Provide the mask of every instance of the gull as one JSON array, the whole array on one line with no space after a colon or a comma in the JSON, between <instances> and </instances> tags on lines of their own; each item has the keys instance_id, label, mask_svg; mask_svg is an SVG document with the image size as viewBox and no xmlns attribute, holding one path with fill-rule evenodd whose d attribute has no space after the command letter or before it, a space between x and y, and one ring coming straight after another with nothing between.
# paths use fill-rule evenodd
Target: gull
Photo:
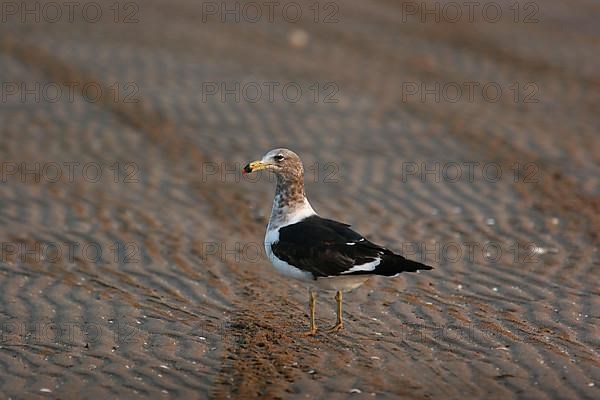
<instances>
[{"instance_id":1,"label":"gull","mask_svg":"<svg viewBox=\"0 0 600 400\"><path fill-rule=\"evenodd\" d=\"M262 170L272 171L276 176L276 191L264 241L266 254L275 268L284 275L308 283L309 289L310 329L307 335L314 336L318 330L315 322L316 288L336 291L337 315L336 324L328 331L337 332L344 328L342 316L342 292L357 288L373 275L394 277L403 272L415 272L419 270L431 270L432 267L408 259L370 241L350 228L348 224L320 217L314 210L307 199L304 187L304 171L302 161L298 155L289 149L277 148L268 152L259 160L247 164L243 170L243 175Z\"/></svg>"}]
</instances>

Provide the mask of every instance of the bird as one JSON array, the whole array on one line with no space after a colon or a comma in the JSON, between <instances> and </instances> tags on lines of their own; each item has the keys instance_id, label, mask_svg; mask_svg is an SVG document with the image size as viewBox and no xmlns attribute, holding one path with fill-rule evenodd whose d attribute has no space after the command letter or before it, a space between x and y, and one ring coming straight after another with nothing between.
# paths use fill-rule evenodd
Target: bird
<instances>
[{"instance_id":1,"label":"bird","mask_svg":"<svg viewBox=\"0 0 600 400\"><path fill-rule=\"evenodd\" d=\"M432 267L406 258L386 248L374 243L355 231L347 224L319 216L308 201L304 185L304 168L300 158L294 151L284 148L277 148L267 152L261 159L248 163L242 170L243 175L263 170L271 171L276 177L276 189L272 208L265 235L264 244L266 254L275 268L284 275L308 283L310 319L310 330L305 334L312 337L318 332L315 321L316 291L320 289L335 291L336 309L336 323L328 332L337 332L345 328L342 316L342 293L357 288L373 275L394 277L403 272L413 272L433 269Z\"/></svg>"}]
</instances>

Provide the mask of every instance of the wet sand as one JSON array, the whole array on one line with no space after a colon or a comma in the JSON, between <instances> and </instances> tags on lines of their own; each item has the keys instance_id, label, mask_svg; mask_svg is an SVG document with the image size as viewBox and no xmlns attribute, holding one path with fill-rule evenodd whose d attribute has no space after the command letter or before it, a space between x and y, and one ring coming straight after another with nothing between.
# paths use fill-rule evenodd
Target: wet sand
<instances>
[{"instance_id":1,"label":"wet sand","mask_svg":"<svg viewBox=\"0 0 600 400\"><path fill-rule=\"evenodd\" d=\"M24 21L9 14L0 26L0 73L4 83L0 110L2 174L0 187L2 254L0 262L0 392L3 398L306 398L493 398L600 398L600 236L600 156L598 5L588 1L536 3L540 10L522 8L517 22L508 2L499 21L424 22L395 1L323 3L316 24L311 2L299 1L304 17L294 24L275 13L274 21L223 23L194 0L168 2L145 1L132 10L121 4L116 23L112 2L98 1L104 17L95 24L78 17L72 22ZM393 279L374 278L345 297L346 331L303 338L308 325L306 287L276 275L261 249L274 189L270 177L242 178L239 168L275 146L288 146L304 157L308 196L320 215L346 221L374 241L434 266L435 270ZM316 320L323 329L335 321L333 293L320 293ZM274 81L274 99L251 91ZM468 86L490 90L467 97ZM64 88L61 97L53 96L54 83ZM465 91L456 99L456 86Z\"/></svg>"}]
</instances>

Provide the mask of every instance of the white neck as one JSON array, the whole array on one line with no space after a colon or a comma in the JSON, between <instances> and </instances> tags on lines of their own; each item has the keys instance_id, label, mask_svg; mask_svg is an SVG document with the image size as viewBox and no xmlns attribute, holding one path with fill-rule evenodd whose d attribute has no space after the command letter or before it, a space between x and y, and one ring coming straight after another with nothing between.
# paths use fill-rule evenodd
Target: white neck
<instances>
[{"instance_id":1,"label":"white neck","mask_svg":"<svg viewBox=\"0 0 600 400\"><path fill-rule=\"evenodd\" d=\"M316 214L316 213L305 196L303 196L302 201L290 203L282 203L279 195L276 195L274 201L268 226L268 230L277 229L281 227L297 223L305 218Z\"/></svg>"}]
</instances>

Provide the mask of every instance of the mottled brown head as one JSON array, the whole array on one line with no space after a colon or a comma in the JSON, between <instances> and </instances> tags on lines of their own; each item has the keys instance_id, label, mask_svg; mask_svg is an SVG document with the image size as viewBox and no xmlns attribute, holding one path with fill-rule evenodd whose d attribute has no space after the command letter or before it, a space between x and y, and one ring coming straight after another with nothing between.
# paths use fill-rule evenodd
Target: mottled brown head
<instances>
[{"instance_id":1,"label":"mottled brown head","mask_svg":"<svg viewBox=\"0 0 600 400\"><path fill-rule=\"evenodd\" d=\"M300 157L291 150L283 148L278 148L270 151L265 154L262 159L250 163L244 167L243 172L244 174L262 170L269 170L276 174L279 179L277 180L290 181L302 181L304 173L303 166Z\"/></svg>"},{"instance_id":2,"label":"mottled brown head","mask_svg":"<svg viewBox=\"0 0 600 400\"><path fill-rule=\"evenodd\" d=\"M268 170L276 174L277 180L276 190L271 215L269 222L268 230L297 221L308 216L316 214L306 198L304 190L304 174L302 162L297 154L290 150L283 148L279 148L270 151L264 155L262 159L252 162L245 166L243 170L244 174L250 173L261 170Z\"/></svg>"}]
</instances>

